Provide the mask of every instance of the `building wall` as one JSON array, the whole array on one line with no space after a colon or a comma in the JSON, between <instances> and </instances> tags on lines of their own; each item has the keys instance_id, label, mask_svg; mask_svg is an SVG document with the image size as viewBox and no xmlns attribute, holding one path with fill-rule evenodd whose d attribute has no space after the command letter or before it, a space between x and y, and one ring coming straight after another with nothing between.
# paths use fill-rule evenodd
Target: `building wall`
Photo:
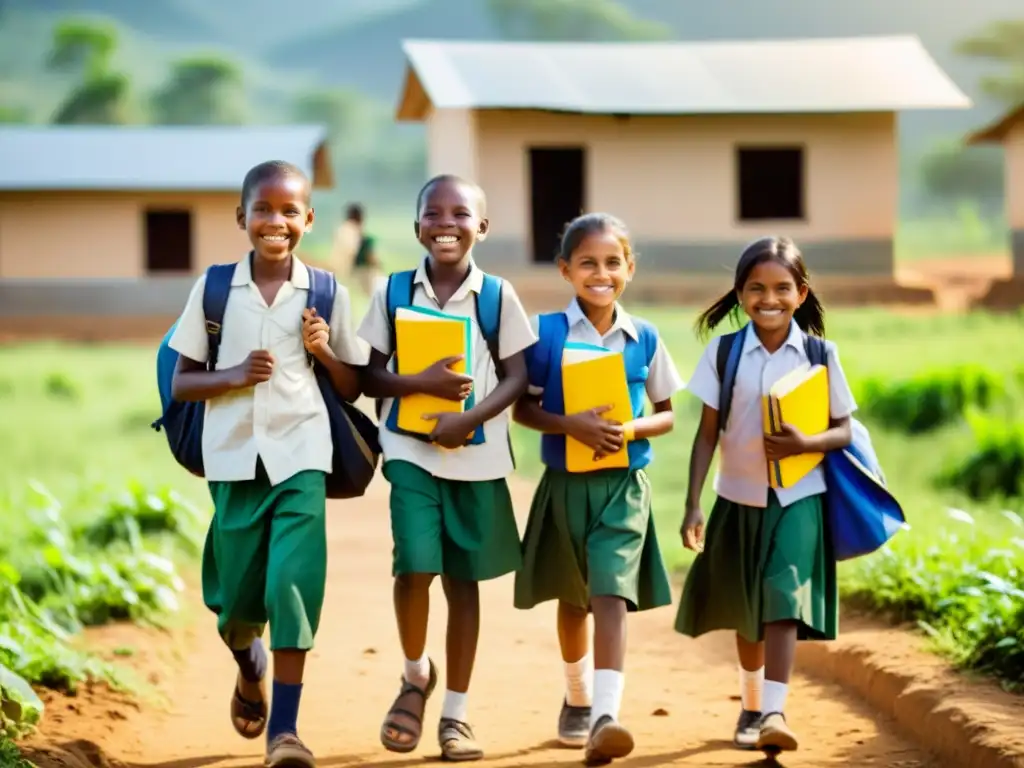
<instances>
[{"instance_id":1,"label":"building wall","mask_svg":"<svg viewBox=\"0 0 1024 768\"><path fill-rule=\"evenodd\" d=\"M433 110L426 120L426 131L428 150L428 176L433 176L445 173L455 174L468 179L476 179L478 175L478 124L477 115L473 110L465 109Z\"/></svg>"},{"instance_id":2,"label":"building wall","mask_svg":"<svg viewBox=\"0 0 1024 768\"><path fill-rule=\"evenodd\" d=\"M1005 139L1006 177L1006 193L1008 221L1011 231L1015 276L1024 277L1024 121L1020 121L1009 133Z\"/></svg>"},{"instance_id":3,"label":"building wall","mask_svg":"<svg viewBox=\"0 0 1024 768\"><path fill-rule=\"evenodd\" d=\"M238 259L248 248L247 238L235 225L237 193L211 193L191 194L108 192L44 192L35 193L0 193L0 315L38 314L40 305L51 308L53 312L69 315L108 314L119 315L178 314L196 276L210 264ZM189 209L192 213L192 274L146 274L145 215L147 208Z\"/></svg>"},{"instance_id":4,"label":"building wall","mask_svg":"<svg viewBox=\"0 0 1024 768\"><path fill-rule=\"evenodd\" d=\"M587 155L587 209L609 211L625 219L645 263L664 270L715 271L734 264L741 246L764 233L791 235L808 255L812 269L837 273L892 274L898 191L898 163L894 114L637 117L588 116L526 111L484 111L477 114L476 177L487 192L492 235L479 251L479 259L492 267L530 264L530 198L527 149L536 146L586 146ZM800 145L805 147L805 183L806 221L745 223L737 220L736 145Z\"/></svg>"}]
</instances>

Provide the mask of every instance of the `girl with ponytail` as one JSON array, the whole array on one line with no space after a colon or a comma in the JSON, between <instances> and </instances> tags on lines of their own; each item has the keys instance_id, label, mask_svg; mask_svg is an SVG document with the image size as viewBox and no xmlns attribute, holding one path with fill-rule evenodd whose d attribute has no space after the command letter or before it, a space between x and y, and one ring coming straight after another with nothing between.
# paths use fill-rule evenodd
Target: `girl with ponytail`
<instances>
[{"instance_id":1,"label":"girl with ponytail","mask_svg":"<svg viewBox=\"0 0 1024 768\"><path fill-rule=\"evenodd\" d=\"M691 454L686 509L681 532L684 545L698 553L686 581L675 630L692 638L720 628L736 631L742 708L733 739L737 747L775 752L797 749L797 737L786 722L784 711L797 640L832 640L837 636L838 602L835 561L826 529L822 502L826 487L821 465L789 487L770 488L767 462L805 453L822 453L847 447L852 440L850 418L856 407L833 343L824 341L829 378L830 426L823 434L805 435L785 423L778 434L764 435L762 401L776 381L808 361L808 335L824 337L824 309L810 287L805 262L792 240L767 236L750 244L740 256L732 289L698 317L695 329L704 340L728 317L738 322L741 310L750 320L739 331L711 339L687 388L705 403ZM718 443L722 452L715 487L717 496L706 531L699 499Z\"/></svg>"}]
</instances>

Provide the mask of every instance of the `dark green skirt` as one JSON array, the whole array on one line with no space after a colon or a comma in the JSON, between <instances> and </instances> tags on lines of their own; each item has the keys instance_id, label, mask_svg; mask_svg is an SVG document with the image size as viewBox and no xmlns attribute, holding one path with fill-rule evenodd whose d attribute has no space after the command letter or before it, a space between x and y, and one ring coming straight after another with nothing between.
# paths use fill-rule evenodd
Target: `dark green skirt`
<instances>
[{"instance_id":1,"label":"dark green skirt","mask_svg":"<svg viewBox=\"0 0 1024 768\"><path fill-rule=\"evenodd\" d=\"M613 596L623 598L632 612L671 604L671 592L667 572L659 550L651 509L651 486L644 471L608 470L582 474L549 470L545 472L535 493L523 542L523 565L515 579L515 607L527 610L542 602L556 599L582 609L589 609L591 596Z\"/></svg>"},{"instance_id":2,"label":"dark green skirt","mask_svg":"<svg viewBox=\"0 0 1024 768\"><path fill-rule=\"evenodd\" d=\"M789 619L799 622L798 637L802 640L828 640L836 638L838 630L838 594L835 563L828 537L821 496L808 497L783 508L771 491L767 508L748 507L718 497L708 521L704 551L697 555L688 573L675 625L677 632L694 637L719 629L734 630L749 641L763 640L765 624Z\"/></svg>"}]
</instances>

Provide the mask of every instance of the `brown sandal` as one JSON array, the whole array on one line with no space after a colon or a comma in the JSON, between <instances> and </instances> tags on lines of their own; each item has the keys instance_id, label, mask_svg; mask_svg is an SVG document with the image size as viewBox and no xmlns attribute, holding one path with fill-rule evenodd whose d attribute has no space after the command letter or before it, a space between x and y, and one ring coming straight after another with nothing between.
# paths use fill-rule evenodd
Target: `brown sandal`
<instances>
[{"instance_id":1,"label":"brown sandal","mask_svg":"<svg viewBox=\"0 0 1024 768\"><path fill-rule=\"evenodd\" d=\"M449 718L442 718L439 723L438 736L439 742L442 752L442 760L456 762L480 760L484 756L483 751L476 740L471 727L468 723Z\"/></svg>"},{"instance_id":2,"label":"brown sandal","mask_svg":"<svg viewBox=\"0 0 1024 768\"><path fill-rule=\"evenodd\" d=\"M422 698L424 713L426 704L438 682L437 670L432 660L429 660L429 679L425 688L421 688L407 681L403 676L400 690L381 728L380 739L383 746L390 751L403 754L412 752L418 747L422 734L422 716L398 705L399 700L408 695L415 694ZM415 729L395 720L396 714L418 723L419 728ZM404 736L412 737L410 741L402 741L396 737Z\"/></svg>"},{"instance_id":3,"label":"brown sandal","mask_svg":"<svg viewBox=\"0 0 1024 768\"><path fill-rule=\"evenodd\" d=\"M242 697L240 689L242 681L240 673L236 680L230 707L232 725L237 733L245 739L256 739L263 734L267 725L268 715L266 688L264 681L259 681L261 699L257 701L251 701Z\"/></svg>"}]
</instances>

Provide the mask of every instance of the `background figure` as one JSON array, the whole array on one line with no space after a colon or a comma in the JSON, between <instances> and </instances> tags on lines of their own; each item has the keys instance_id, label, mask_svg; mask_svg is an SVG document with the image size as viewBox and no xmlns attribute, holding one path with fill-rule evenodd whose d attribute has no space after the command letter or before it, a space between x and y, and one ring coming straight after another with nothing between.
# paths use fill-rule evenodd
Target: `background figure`
<instances>
[{"instance_id":1,"label":"background figure","mask_svg":"<svg viewBox=\"0 0 1024 768\"><path fill-rule=\"evenodd\" d=\"M374 238L366 234L364 228L364 210L361 204L353 203L348 206L345 219L338 227L334 240L331 264L336 275L343 278L350 276L355 279L364 294L371 295L381 268L376 254Z\"/></svg>"}]
</instances>

